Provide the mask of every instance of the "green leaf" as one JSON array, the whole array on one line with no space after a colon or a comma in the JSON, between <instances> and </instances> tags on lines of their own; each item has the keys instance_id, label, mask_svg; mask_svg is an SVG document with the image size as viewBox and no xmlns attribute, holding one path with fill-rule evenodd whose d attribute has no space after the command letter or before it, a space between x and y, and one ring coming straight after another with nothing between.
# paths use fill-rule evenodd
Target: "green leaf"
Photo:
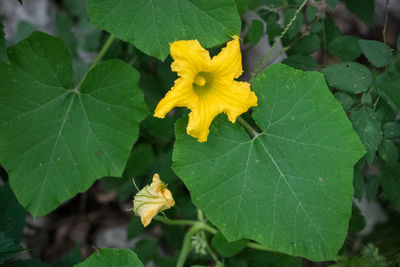
<instances>
[{"instance_id":1,"label":"green leaf","mask_svg":"<svg viewBox=\"0 0 400 267\"><path fill-rule=\"evenodd\" d=\"M384 67L390 63L392 58L392 52L390 48L385 44L384 43L373 40L359 40L359 43L362 51L370 63L374 66L380 68L380 67Z\"/></svg>"},{"instance_id":2,"label":"green leaf","mask_svg":"<svg viewBox=\"0 0 400 267\"><path fill-rule=\"evenodd\" d=\"M375 0L345 0L346 8L347 6L348 10L354 14L361 20L370 26L372 26L373 22L374 13L375 5Z\"/></svg>"},{"instance_id":3,"label":"green leaf","mask_svg":"<svg viewBox=\"0 0 400 267\"><path fill-rule=\"evenodd\" d=\"M372 79L371 74L367 67L358 63L352 62L348 62L332 65L324 68L320 71L324 74L329 85L343 91L351 93L358 93L366 91L369 89Z\"/></svg>"},{"instance_id":4,"label":"green leaf","mask_svg":"<svg viewBox=\"0 0 400 267\"><path fill-rule=\"evenodd\" d=\"M380 169L381 179L381 183L384 193L389 199L397 210L400 211L400 166L398 163L397 165L393 167L386 164L382 164Z\"/></svg>"},{"instance_id":5,"label":"green leaf","mask_svg":"<svg viewBox=\"0 0 400 267\"><path fill-rule=\"evenodd\" d=\"M21 251L25 249L23 248L17 244L15 244L13 239L8 236L3 232L0 231L0 264L4 263L4 261L10 258L16 253Z\"/></svg>"},{"instance_id":6,"label":"green leaf","mask_svg":"<svg viewBox=\"0 0 400 267\"><path fill-rule=\"evenodd\" d=\"M383 128L383 136L388 139L393 139L400 138L400 123L398 122L389 122L385 124Z\"/></svg>"},{"instance_id":7,"label":"green leaf","mask_svg":"<svg viewBox=\"0 0 400 267\"><path fill-rule=\"evenodd\" d=\"M287 267L285 266L292 267L302 267L302 259L298 257L292 257L288 255L280 253L274 253L256 250L251 250L246 253L247 261L251 267Z\"/></svg>"},{"instance_id":8,"label":"green leaf","mask_svg":"<svg viewBox=\"0 0 400 267\"><path fill-rule=\"evenodd\" d=\"M384 72L377 77L376 84L377 87L384 92L397 107L400 108L400 76L398 73L390 72Z\"/></svg>"},{"instance_id":9,"label":"green leaf","mask_svg":"<svg viewBox=\"0 0 400 267\"><path fill-rule=\"evenodd\" d=\"M295 68L303 70L314 70L318 65L318 63L316 59L310 56L300 55L292 55L282 61L282 63Z\"/></svg>"},{"instance_id":10,"label":"green leaf","mask_svg":"<svg viewBox=\"0 0 400 267\"><path fill-rule=\"evenodd\" d=\"M295 45L288 51L291 53L295 53L299 54L308 55L317 51L320 47L321 40L320 39L317 35L313 34L304 37Z\"/></svg>"},{"instance_id":11,"label":"green leaf","mask_svg":"<svg viewBox=\"0 0 400 267\"><path fill-rule=\"evenodd\" d=\"M363 174L363 169L365 165L365 161L366 160L362 159L354 166L354 177L353 181L354 193L354 197L360 201L361 201L362 198L365 190L365 184Z\"/></svg>"},{"instance_id":12,"label":"green leaf","mask_svg":"<svg viewBox=\"0 0 400 267\"><path fill-rule=\"evenodd\" d=\"M22 232L25 225L25 219L26 213L22 206L18 203L8 183L1 187L0 188L0 231L4 232L8 236L12 238L17 242L20 242Z\"/></svg>"},{"instance_id":13,"label":"green leaf","mask_svg":"<svg viewBox=\"0 0 400 267\"><path fill-rule=\"evenodd\" d=\"M291 39L296 36L299 32L303 24L304 20L303 16L301 12L299 12L289 28L287 32L287 36ZM291 22L294 16L295 16L296 10L295 8L289 8L291 9L287 9L284 13L284 19L285 27Z\"/></svg>"},{"instance_id":14,"label":"green leaf","mask_svg":"<svg viewBox=\"0 0 400 267\"><path fill-rule=\"evenodd\" d=\"M354 102L352 98L352 97L345 93L341 92L336 92L334 95L339 102L342 106L345 112L348 112L352 106L353 106Z\"/></svg>"},{"instance_id":15,"label":"green leaf","mask_svg":"<svg viewBox=\"0 0 400 267\"><path fill-rule=\"evenodd\" d=\"M328 44L328 52L334 56L342 61L352 61L358 58L362 52L359 43L359 38L358 38L351 36L339 36L334 39Z\"/></svg>"},{"instance_id":16,"label":"green leaf","mask_svg":"<svg viewBox=\"0 0 400 267\"><path fill-rule=\"evenodd\" d=\"M364 216L361 213L360 209L355 205L353 205L352 210L352 214L351 218L349 222L349 232L354 233L356 233L360 231L364 228L366 224Z\"/></svg>"},{"instance_id":17,"label":"green leaf","mask_svg":"<svg viewBox=\"0 0 400 267\"><path fill-rule=\"evenodd\" d=\"M222 257L227 258L231 257L237 254L244 249L247 245L249 241L246 239L242 239L230 242L219 232L212 238L211 243L212 245L216 250Z\"/></svg>"},{"instance_id":18,"label":"green leaf","mask_svg":"<svg viewBox=\"0 0 400 267\"><path fill-rule=\"evenodd\" d=\"M400 50L400 35L398 36L397 45L397 50Z\"/></svg>"},{"instance_id":19,"label":"green leaf","mask_svg":"<svg viewBox=\"0 0 400 267\"><path fill-rule=\"evenodd\" d=\"M121 250L110 248L103 248L96 251L87 259L83 262L73 266L80 267L113 267L126 266L139 267L143 267L143 264L132 250L128 249L119 249Z\"/></svg>"},{"instance_id":20,"label":"green leaf","mask_svg":"<svg viewBox=\"0 0 400 267\"><path fill-rule=\"evenodd\" d=\"M278 22L279 17L277 14L273 13L274 14L269 15L267 19L266 24L268 25L266 30L267 32L268 38L271 44L272 43L273 43L275 37L279 35L282 31L282 29L279 23Z\"/></svg>"},{"instance_id":21,"label":"green leaf","mask_svg":"<svg viewBox=\"0 0 400 267\"><path fill-rule=\"evenodd\" d=\"M0 162L8 171L11 186L19 202L35 216L46 214L79 192L85 191L95 180L107 175L114 176L121 175L133 144L137 138L139 129L138 123L148 114L138 84L139 75L130 65L118 60L111 60L98 65L89 72L79 92L68 90L72 77L71 57L60 39L36 31L28 38L8 50L11 65L0 63L0 94L4 97L0 98Z\"/></svg>"},{"instance_id":22,"label":"green leaf","mask_svg":"<svg viewBox=\"0 0 400 267\"><path fill-rule=\"evenodd\" d=\"M325 0L326 4L328 5L330 9L334 10L339 1L340 0Z\"/></svg>"},{"instance_id":23,"label":"green leaf","mask_svg":"<svg viewBox=\"0 0 400 267\"><path fill-rule=\"evenodd\" d=\"M365 187L365 191L366 199L369 201L375 200L378 192L379 184L379 177L375 175L374 175L367 177L366 185Z\"/></svg>"},{"instance_id":24,"label":"green leaf","mask_svg":"<svg viewBox=\"0 0 400 267\"><path fill-rule=\"evenodd\" d=\"M52 265L44 263L38 260L34 259L30 260L15 260L7 262L7 263L6 267L28 267L26 266L33 267L52 267Z\"/></svg>"},{"instance_id":25,"label":"green leaf","mask_svg":"<svg viewBox=\"0 0 400 267\"><path fill-rule=\"evenodd\" d=\"M374 110L367 106L363 106L361 109L354 111L350 114L350 120L352 121L354 129L355 129L364 145L367 151L366 158L369 165L373 164L374 157L380 143L382 135L381 130L382 129L381 122L377 117Z\"/></svg>"},{"instance_id":26,"label":"green leaf","mask_svg":"<svg viewBox=\"0 0 400 267\"><path fill-rule=\"evenodd\" d=\"M264 31L264 25L261 21L254 19L256 20L252 20L252 22L250 28L249 28L247 36L246 36L248 41L252 44L254 45L257 44L263 35Z\"/></svg>"},{"instance_id":27,"label":"green leaf","mask_svg":"<svg viewBox=\"0 0 400 267\"><path fill-rule=\"evenodd\" d=\"M65 12L57 11L56 14L56 21L55 25L56 29L56 35L64 41L68 47L70 52L75 55L77 49L78 41L76 37L72 32L71 29L73 24L71 18L67 16Z\"/></svg>"},{"instance_id":28,"label":"green leaf","mask_svg":"<svg viewBox=\"0 0 400 267\"><path fill-rule=\"evenodd\" d=\"M318 11L318 10L315 6L311 6L311 5L307 7L306 12L306 18L309 23L311 23L315 18L316 14Z\"/></svg>"},{"instance_id":29,"label":"green leaf","mask_svg":"<svg viewBox=\"0 0 400 267\"><path fill-rule=\"evenodd\" d=\"M327 19L322 19L322 26L323 24L322 30L319 34L319 36L323 42L324 43L329 44L332 40L341 35L340 31L336 24L334 20L330 18L325 18Z\"/></svg>"},{"instance_id":30,"label":"green leaf","mask_svg":"<svg viewBox=\"0 0 400 267\"><path fill-rule=\"evenodd\" d=\"M4 26L1 20L0 21L0 61L5 61L7 59L6 50L6 42L5 37Z\"/></svg>"},{"instance_id":31,"label":"green leaf","mask_svg":"<svg viewBox=\"0 0 400 267\"><path fill-rule=\"evenodd\" d=\"M137 237L142 233L144 232L144 228L142 224L141 225L140 217L136 216L132 216L127 226L127 235L128 239L131 239Z\"/></svg>"},{"instance_id":32,"label":"green leaf","mask_svg":"<svg viewBox=\"0 0 400 267\"><path fill-rule=\"evenodd\" d=\"M391 166L396 166L399 158L399 152L396 146L392 141L387 140L383 142L382 142L379 148L379 153L382 159L386 162Z\"/></svg>"},{"instance_id":33,"label":"green leaf","mask_svg":"<svg viewBox=\"0 0 400 267\"><path fill-rule=\"evenodd\" d=\"M252 87L259 99L258 105L254 110L253 115L257 125L264 131L252 140L240 126L229 123L225 117L221 115L213 122L207 143L200 143L186 134L187 118L178 120L176 126L176 140L173 157L173 169L189 189L193 202L220 231L230 241L246 238L254 240L271 249L292 255L305 257L316 261L334 259L345 238L351 211L353 192L353 166L364 153L364 149L339 103L335 100L325 83L322 74L315 72L303 72L281 64L277 64L269 67L254 80Z\"/></svg>"},{"instance_id":34,"label":"green leaf","mask_svg":"<svg viewBox=\"0 0 400 267\"><path fill-rule=\"evenodd\" d=\"M81 254L79 245L76 245L72 251L70 251L68 255L52 265L55 267L69 267L79 263L83 261Z\"/></svg>"},{"instance_id":35,"label":"green leaf","mask_svg":"<svg viewBox=\"0 0 400 267\"><path fill-rule=\"evenodd\" d=\"M146 0L139 0L135 1L127 0L121 0L117 2L114 0L88 0L86 3L87 12L93 24L100 29L104 29L122 40L129 42L148 55L156 57L162 61L169 55L169 43L178 40L189 40L198 39L201 44L206 47L212 47L223 43L231 39L233 35L239 35L241 26L240 18L233 0L217 0L213 1L199 0L154 0L150 1Z\"/></svg>"}]
</instances>

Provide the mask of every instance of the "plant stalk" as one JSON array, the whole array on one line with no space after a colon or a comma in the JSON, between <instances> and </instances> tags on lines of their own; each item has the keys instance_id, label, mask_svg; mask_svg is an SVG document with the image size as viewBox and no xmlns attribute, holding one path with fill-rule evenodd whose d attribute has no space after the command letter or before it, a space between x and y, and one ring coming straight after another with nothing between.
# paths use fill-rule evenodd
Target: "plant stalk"
<instances>
[{"instance_id":1,"label":"plant stalk","mask_svg":"<svg viewBox=\"0 0 400 267\"><path fill-rule=\"evenodd\" d=\"M78 83L77 86L71 91L74 91L78 93L80 90L82 85L88 74L95 66L99 64L102 59L110 47L115 38L113 35L110 35L106 41L98 54L86 72L82 78Z\"/></svg>"}]
</instances>

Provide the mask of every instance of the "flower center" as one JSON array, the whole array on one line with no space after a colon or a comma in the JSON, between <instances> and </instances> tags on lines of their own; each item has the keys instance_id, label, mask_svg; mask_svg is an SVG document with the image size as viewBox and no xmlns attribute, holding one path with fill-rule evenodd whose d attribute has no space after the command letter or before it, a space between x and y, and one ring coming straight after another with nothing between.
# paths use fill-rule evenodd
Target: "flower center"
<instances>
[{"instance_id":1,"label":"flower center","mask_svg":"<svg viewBox=\"0 0 400 267\"><path fill-rule=\"evenodd\" d=\"M206 78L205 77L204 73L201 72L197 74L193 81L194 84L201 87L205 85L207 82Z\"/></svg>"}]
</instances>

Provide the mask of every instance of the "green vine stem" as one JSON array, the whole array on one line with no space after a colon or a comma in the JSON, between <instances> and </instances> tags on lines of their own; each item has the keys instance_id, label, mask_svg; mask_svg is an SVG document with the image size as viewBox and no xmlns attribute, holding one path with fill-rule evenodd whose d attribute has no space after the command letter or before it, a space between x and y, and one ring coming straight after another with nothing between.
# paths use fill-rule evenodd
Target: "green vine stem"
<instances>
[{"instance_id":1,"label":"green vine stem","mask_svg":"<svg viewBox=\"0 0 400 267\"><path fill-rule=\"evenodd\" d=\"M386 0L385 13L385 17L383 31L382 31L384 43L387 44L386 34L387 28L388 19L389 15L389 0Z\"/></svg>"},{"instance_id":2,"label":"green vine stem","mask_svg":"<svg viewBox=\"0 0 400 267\"><path fill-rule=\"evenodd\" d=\"M272 54L276 49L279 41L275 41L273 45L260 61L258 63L251 75L251 77L250 81L251 81L259 74L260 74L263 69L263 68L269 61ZM298 14L303 8L308 1L309 0L304 0L295 12L294 16L293 16L289 22L285 27L282 33L280 34L279 39L280 40L285 36L288 30L289 30L293 23L296 19Z\"/></svg>"},{"instance_id":3,"label":"green vine stem","mask_svg":"<svg viewBox=\"0 0 400 267\"><path fill-rule=\"evenodd\" d=\"M192 247L191 243L191 239L193 235L200 231L204 230L209 232L214 235L218 233L219 231L213 227L204 222L204 218L202 212L198 209L198 214L202 221L186 220L173 220L157 215L153 219L164 223L170 225L179 225L181 226L190 225L191 227L185 235L184 240L177 264L177 267L181 267L183 266ZM247 247L254 249L271 252L279 253L278 251L274 251L255 242L251 241L247 242ZM208 245L207 250L209 253L217 263L219 262L217 257Z\"/></svg>"},{"instance_id":4,"label":"green vine stem","mask_svg":"<svg viewBox=\"0 0 400 267\"><path fill-rule=\"evenodd\" d=\"M261 133L259 133L245 120L241 117L237 117L237 122L245 128L248 133L249 133L252 138L258 137L257 136Z\"/></svg>"},{"instance_id":5,"label":"green vine stem","mask_svg":"<svg viewBox=\"0 0 400 267\"><path fill-rule=\"evenodd\" d=\"M84 75L78 83L76 87L72 90L71 91L78 93L79 93L81 86L86 78L88 73L97 65L98 65L110 47L115 38L113 35L110 35L106 41L98 54L88 69Z\"/></svg>"}]
</instances>

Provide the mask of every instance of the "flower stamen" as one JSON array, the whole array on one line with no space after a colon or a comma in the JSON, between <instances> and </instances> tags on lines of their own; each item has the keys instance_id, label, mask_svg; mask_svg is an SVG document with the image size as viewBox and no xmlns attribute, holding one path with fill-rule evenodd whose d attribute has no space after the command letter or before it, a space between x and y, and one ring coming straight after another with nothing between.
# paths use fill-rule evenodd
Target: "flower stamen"
<instances>
[{"instance_id":1,"label":"flower stamen","mask_svg":"<svg viewBox=\"0 0 400 267\"><path fill-rule=\"evenodd\" d=\"M201 72L199 73L195 76L195 77L193 81L194 84L201 87L205 85L207 82L207 81L204 74Z\"/></svg>"}]
</instances>

